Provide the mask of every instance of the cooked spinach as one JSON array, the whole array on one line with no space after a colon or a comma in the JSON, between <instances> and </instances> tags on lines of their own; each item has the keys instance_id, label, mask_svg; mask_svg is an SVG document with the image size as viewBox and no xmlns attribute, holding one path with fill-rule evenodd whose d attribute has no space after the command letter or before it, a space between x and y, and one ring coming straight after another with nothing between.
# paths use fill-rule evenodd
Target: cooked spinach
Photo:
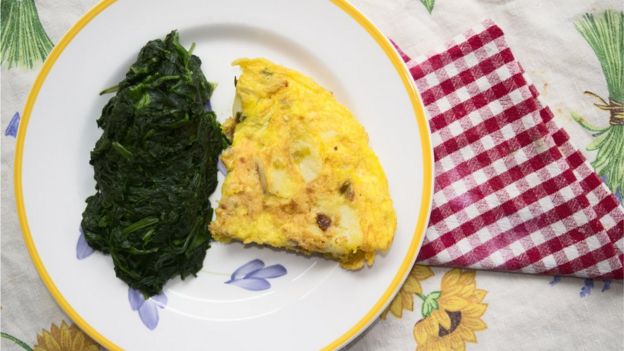
<instances>
[{"instance_id":1,"label":"cooked spinach","mask_svg":"<svg viewBox=\"0 0 624 351\"><path fill-rule=\"evenodd\" d=\"M88 244L95 249L111 255L117 277L147 296L157 295L168 280L178 275L182 278L196 274L201 267L211 240L208 224L212 216L212 209L208 199L217 184L217 163L219 154L228 145L213 111L206 111L214 86L207 81L200 68L201 60L180 44L177 32L173 31L163 39L149 41L141 50L135 63L131 65L123 81L102 93L116 91L116 95L109 100L97 122L103 133L91 153L90 163L94 169L97 193L87 198L81 225Z\"/></svg>"}]
</instances>

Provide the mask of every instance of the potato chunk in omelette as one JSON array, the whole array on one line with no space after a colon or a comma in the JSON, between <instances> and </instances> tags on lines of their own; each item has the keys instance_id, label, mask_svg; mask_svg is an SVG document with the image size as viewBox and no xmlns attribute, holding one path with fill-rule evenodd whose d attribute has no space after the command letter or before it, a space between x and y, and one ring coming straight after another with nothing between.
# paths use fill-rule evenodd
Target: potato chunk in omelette
<instances>
[{"instance_id":1,"label":"potato chunk in omelette","mask_svg":"<svg viewBox=\"0 0 624 351\"><path fill-rule=\"evenodd\" d=\"M223 127L232 137L232 146L221 155L228 172L222 188L222 197L216 212L216 220L209 226L215 239L224 242L232 240L281 248L309 254L317 253L336 260L346 269L358 269L366 263L372 265L376 251L386 251L392 241L396 225L396 218L384 173L376 156L369 146L367 133L346 107L337 102L333 95L306 76L263 59L239 59L233 63L243 70L236 87L238 111Z\"/></svg>"}]
</instances>

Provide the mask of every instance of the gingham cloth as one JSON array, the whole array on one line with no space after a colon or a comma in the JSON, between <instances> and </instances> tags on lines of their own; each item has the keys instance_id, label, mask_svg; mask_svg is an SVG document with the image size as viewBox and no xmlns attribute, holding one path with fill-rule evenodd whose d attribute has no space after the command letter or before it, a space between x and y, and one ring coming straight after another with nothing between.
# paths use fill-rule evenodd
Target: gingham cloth
<instances>
[{"instance_id":1,"label":"gingham cloth","mask_svg":"<svg viewBox=\"0 0 624 351\"><path fill-rule=\"evenodd\" d=\"M578 150L570 144L568 134L558 126L550 109L539 104L537 90L526 78L522 67L515 59L499 27L489 20L449 43L445 51L427 57L411 59L400 51L414 79L429 113L435 161L435 189L429 227L417 261L424 264L505 271L612 279L623 279L624 210Z\"/></svg>"}]
</instances>

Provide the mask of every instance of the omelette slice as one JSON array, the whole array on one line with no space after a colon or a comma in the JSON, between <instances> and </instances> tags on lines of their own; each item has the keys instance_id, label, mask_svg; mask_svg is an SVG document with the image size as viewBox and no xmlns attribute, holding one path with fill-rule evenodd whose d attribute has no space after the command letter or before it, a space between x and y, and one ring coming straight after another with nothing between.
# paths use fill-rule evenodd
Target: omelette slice
<instances>
[{"instance_id":1,"label":"omelette slice","mask_svg":"<svg viewBox=\"0 0 624 351\"><path fill-rule=\"evenodd\" d=\"M333 95L309 78L295 71L275 64L265 59L239 59L233 63L241 67L243 73L237 81L235 109L240 111L223 126L232 141L232 146L222 154L221 158L228 171L222 189L222 197L216 212L216 220L209 226L214 238L225 243L233 240L286 249L307 254L319 254L338 261L345 269L358 269L366 263L372 265L376 251L386 252L392 241L396 225L396 217L389 194L387 180L377 157L368 145L368 134L347 108L337 102Z\"/></svg>"}]
</instances>

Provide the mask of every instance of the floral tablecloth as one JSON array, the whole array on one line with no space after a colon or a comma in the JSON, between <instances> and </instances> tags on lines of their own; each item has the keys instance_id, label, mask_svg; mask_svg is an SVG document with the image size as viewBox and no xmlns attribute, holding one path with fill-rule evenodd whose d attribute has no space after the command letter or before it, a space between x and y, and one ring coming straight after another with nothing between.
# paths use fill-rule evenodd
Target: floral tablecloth
<instances>
[{"instance_id":1,"label":"floral tablecloth","mask_svg":"<svg viewBox=\"0 0 624 351\"><path fill-rule=\"evenodd\" d=\"M514 274L415 266L399 294L379 320L346 348L352 350L624 350L624 292L622 282ZM601 170L600 174L621 201L624 184L624 172L624 147L600 151L600 128L606 127L615 114L595 106L596 98L582 94L587 90L598 96L613 98L614 91L623 94L624 44L615 45L609 57L594 52L574 24L587 13L598 15L609 9L621 13L624 9L624 3L617 0L588 1L584 0L549 1L533 0L514 1L496 0L353 0L355 4L409 55L413 57L442 49L442 43L489 17L504 30L510 46L539 91L542 101L552 108L557 122L572 136L572 143ZM43 58L52 46L76 20L95 4L96 0L71 0L60 2L25 0L2 0L2 30L0 46L2 53L1 111L3 134L2 138L1 307L1 349L6 350L99 350L98 346L77 328L57 306L39 279L25 248L16 215L12 173L16 131L25 99ZM18 18L28 23L29 31L18 31ZM602 71L601 62L608 61L612 70ZM597 105L616 106L614 100ZM624 134L617 141L624 145Z\"/></svg>"}]
</instances>

